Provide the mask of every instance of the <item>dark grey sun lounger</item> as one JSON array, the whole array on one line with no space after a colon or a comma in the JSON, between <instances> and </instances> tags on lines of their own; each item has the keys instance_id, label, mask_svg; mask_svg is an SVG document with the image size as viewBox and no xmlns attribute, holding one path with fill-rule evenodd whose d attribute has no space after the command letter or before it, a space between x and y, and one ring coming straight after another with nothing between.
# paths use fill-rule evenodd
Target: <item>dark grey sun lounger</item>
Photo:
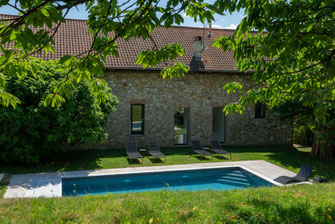
<instances>
[{"instance_id":1,"label":"dark grey sun lounger","mask_svg":"<svg viewBox=\"0 0 335 224\"><path fill-rule=\"evenodd\" d=\"M219 140L215 139L211 139L210 141L212 148L210 150L221 156L228 154L230 155L230 160L232 156L230 152L226 151L221 148L221 144L220 144Z\"/></svg>"},{"instance_id":2,"label":"dark grey sun lounger","mask_svg":"<svg viewBox=\"0 0 335 224\"><path fill-rule=\"evenodd\" d=\"M134 159L138 159L142 158L142 162L143 164L143 159L144 157L138 152L137 147L137 143L135 142L127 142L126 146L127 150L126 152L129 157L131 160Z\"/></svg>"},{"instance_id":3,"label":"dark grey sun lounger","mask_svg":"<svg viewBox=\"0 0 335 224\"><path fill-rule=\"evenodd\" d=\"M292 182L302 182L308 180L312 172L313 168L313 167L307 165L303 165L300 170L298 174L296 176L292 177L285 176L281 176L273 180L277 182L278 182L282 184L286 184Z\"/></svg>"},{"instance_id":4,"label":"dark grey sun lounger","mask_svg":"<svg viewBox=\"0 0 335 224\"><path fill-rule=\"evenodd\" d=\"M192 140L192 152L197 154L201 155L201 157L207 156L211 156L213 155L209 152L203 149L200 141L198 140Z\"/></svg>"},{"instance_id":5,"label":"dark grey sun lounger","mask_svg":"<svg viewBox=\"0 0 335 224\"><path fill-rule=\"evenodd\" d=\"M156 141L152 141L148 143L149 149L148 148L148 152L153 158L157 159L155 158L165 158L166 161L166 157L160 150L158 144Z\"/></svg>"}]
</instances>

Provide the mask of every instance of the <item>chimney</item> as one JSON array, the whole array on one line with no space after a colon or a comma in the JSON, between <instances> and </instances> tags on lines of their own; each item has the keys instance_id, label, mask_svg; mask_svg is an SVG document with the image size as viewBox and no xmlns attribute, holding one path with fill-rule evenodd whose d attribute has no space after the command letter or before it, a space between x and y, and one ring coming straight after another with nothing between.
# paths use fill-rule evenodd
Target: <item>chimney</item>
<instances>
[{"instance_id":1,"label":"chimney","mask_svg":"<svg viewBox=\"0 0 335 224\"><path fill-rule=\"evenodd\" d=\"M209 25L209 29L208 38L210 39L212 35L212 28L211 30L212 26L210 22Z\"/></svg>"},{"instance_id":2,"label":"chimney","mask_svg":"<svg viewBox=\"0 0 335 224\"><path fill-rule=\"evenodd\" d=\"M202 50L203 46L202 37L200 36L196 36L193 45L194 48L193 53L193 57L194 57L196 61L201 61L202 57Z\"/></svg>"}]
</instances>

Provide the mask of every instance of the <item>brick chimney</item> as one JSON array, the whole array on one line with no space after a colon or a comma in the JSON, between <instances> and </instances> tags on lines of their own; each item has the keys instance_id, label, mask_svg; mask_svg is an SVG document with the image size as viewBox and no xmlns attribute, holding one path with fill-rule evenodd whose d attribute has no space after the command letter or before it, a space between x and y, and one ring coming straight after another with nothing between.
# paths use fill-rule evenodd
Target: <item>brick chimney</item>
<instances>
[{"instance_id":1,"label":"brick chimney","mask_svg":"<svg viewBox=\"0 0 335 224\"><path fill-rule=\"evenodd\" d=\"M203 44L202 37L200 36L196 36L193 44L194 49L193 50L193 56L196 61L201 61L202 59L202 54Z\"/></svg>"}]
</instances>

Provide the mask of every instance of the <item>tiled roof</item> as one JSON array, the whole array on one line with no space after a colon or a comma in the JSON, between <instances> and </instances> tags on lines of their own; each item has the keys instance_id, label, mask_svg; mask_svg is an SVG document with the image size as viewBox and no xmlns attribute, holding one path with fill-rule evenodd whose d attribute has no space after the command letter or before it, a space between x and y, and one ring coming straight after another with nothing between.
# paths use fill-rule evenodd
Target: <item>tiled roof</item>
<instances>
[{"instance_id":1,"label":"tiled roof","mask_svg":"<svg viewBox=\"0 0 335 224\"><path fill-rule=\"evenodd\" d=\"M220 72L236 71L235 66L235 61L233 57L233 52L224 52L220 49L211 46L213 41L220 36L228 36L233 34L234 30L212 29L212 35L210 39L208 37L208 29L189 27L174 26L168 29L161 27L157 27L151 35L159 47L163 46L167 44L176 43L181 44L185 49L184 57L177 58L178 60L189 66L192 71L222 71ZM50 53L48 54L42 53L35 56L48 60L61 58L64 55L77 55L84 51L88 50L92 41L92 36L88 32L88 26L85 20L81 20L67 19L65 24L62 24L54 38L55 44L55 54ZM122 39L118 39L117 42L119 53L119 57L109 57L106 61L105 67L109 69L142 69L140 65L135 64L138 54L143 50L148 49L152 49L153 44L149 38L145 40L138 38L133 38L128 41ZM204 59L201 61L196 61L193 57L193 43L196 36L204 37L208 47L202 55ZM5 15L0 15L0 18L13 18L13 16ZM165 65L161 64L156 67L156 69L162 69Z\"/></svg>"}]
</instances>

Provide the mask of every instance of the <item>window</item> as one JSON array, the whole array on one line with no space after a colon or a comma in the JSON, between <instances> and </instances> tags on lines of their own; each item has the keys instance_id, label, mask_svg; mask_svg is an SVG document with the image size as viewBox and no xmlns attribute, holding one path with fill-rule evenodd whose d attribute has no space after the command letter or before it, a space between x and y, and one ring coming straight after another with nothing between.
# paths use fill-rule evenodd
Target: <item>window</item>
<instances>
[{"instance_id":1,"label":"window","mask_svg":"<svg viewBox=\"0 0 335 224\"><path fill-rule=\"evenodd\" d=\"M225 114L223 111L223 107L214 107L213 110L213 125L212 127L213 139L217 139L221 142L224 142L225 140Z\"/></svg>"},{"instance_id":2,"label":"window","mask_svg":"<svg viewBox=\"0 0 335 224\"><path fill-rule=\"evenodd\" d=\"M189 108L185 108L181 107L180 108L176 108L174 111L174 143L177 144L188 144L188 133L189 113Z\"/></svg>"},{"instance_id":3,"label":"window","mask_svg":"<svg viewBox=\"0 0 335 224\"><path fill-rule=\"evenodd\" d=\"M142 104L132 104L131 107L131 134L134 135L143 135L144 133L144 105Z\"/></svg>"},{"instance_id":4,"label":"window","mask_svg":"<svg viewBox=\"0 0 335 224\"><path fill-rule=\"evenodd\" d=\"M264 103L259 103L259 102L255 104L255 118L265 118L265 111L266 107Z\"/></svg>"}]
</instances>

